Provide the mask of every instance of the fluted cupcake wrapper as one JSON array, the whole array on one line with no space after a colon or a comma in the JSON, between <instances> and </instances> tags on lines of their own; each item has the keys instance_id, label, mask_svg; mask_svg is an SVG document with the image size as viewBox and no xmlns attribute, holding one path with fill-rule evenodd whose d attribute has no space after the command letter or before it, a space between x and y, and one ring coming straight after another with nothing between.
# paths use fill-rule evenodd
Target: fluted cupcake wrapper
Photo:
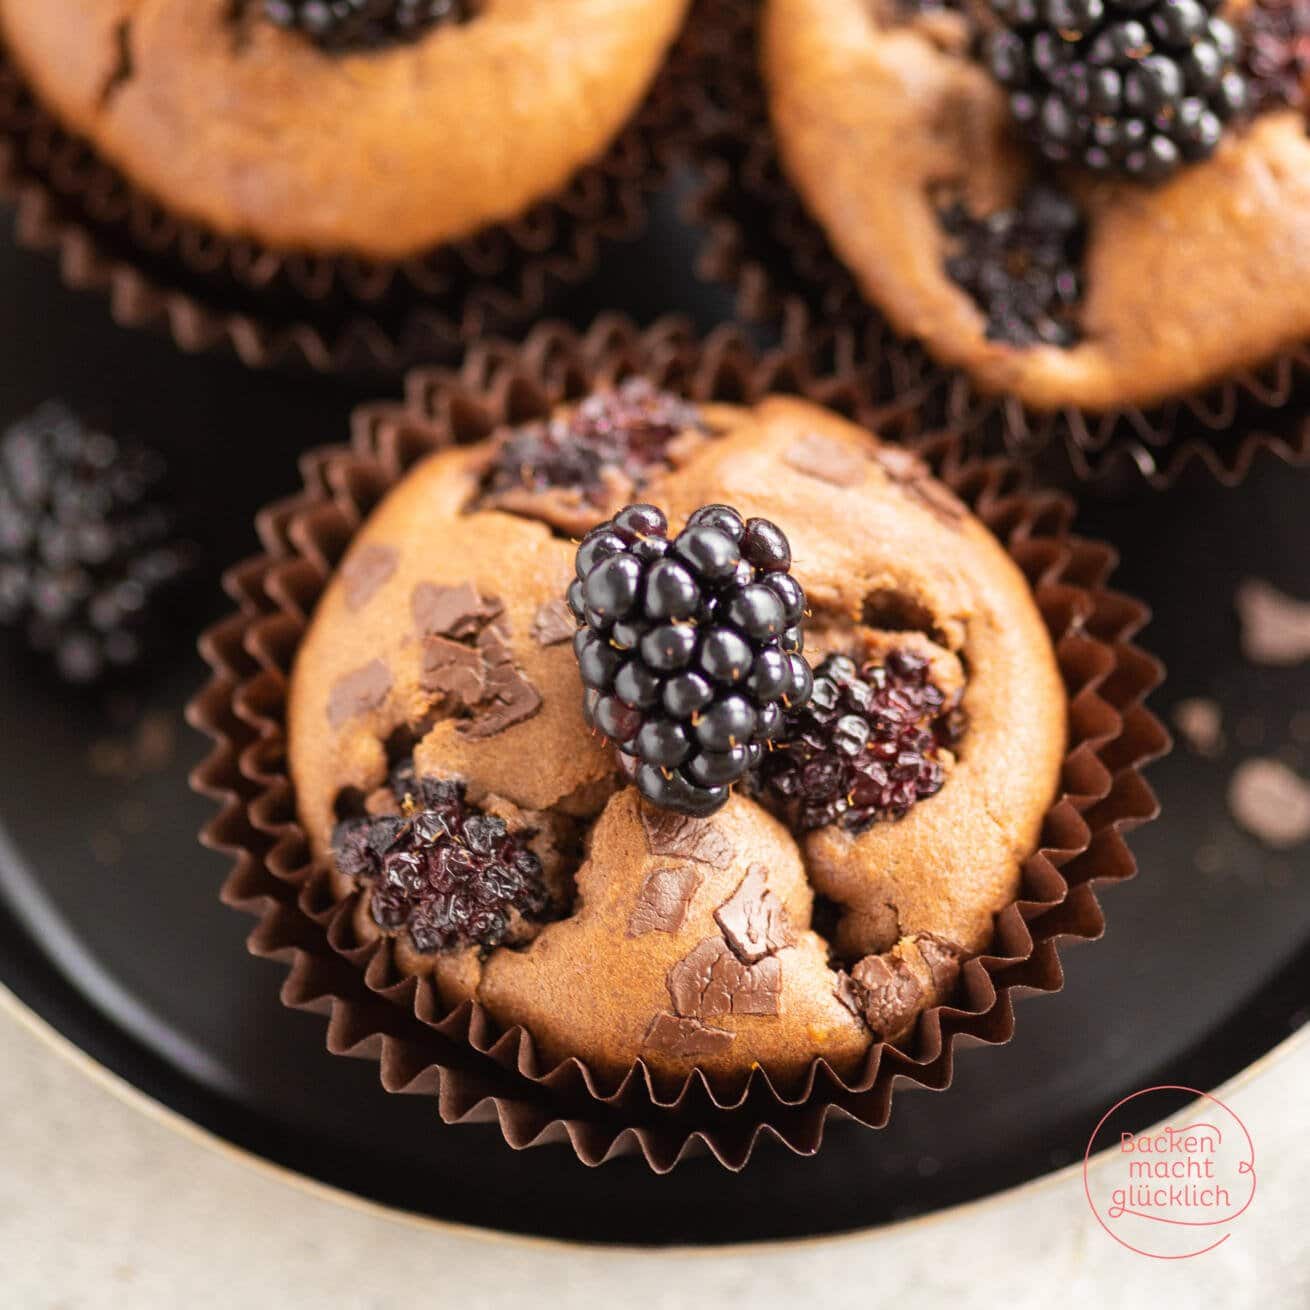
<instances>
[{"instance_id":1,"label":"fluted cupcake wrapper","mask_svg":"<svg viewBox=\"0 0 1310 1310\"><path fill-rule=\"evenodd\" d=\"M1072 504L1061 494L1033 489L1014 460L968 456L958 434L943 432L916 443L938 474L1000 538L1031 582L1068 689L1070 737L1058 798L1045 817L1041 846L1023 863L1021 896L997 917L991 952L965 964L954 1003L927 1010L904 1049L875 1042L858 1077L847 1082L817 1059L799 1084L779 1086L760 1068L732 1084L712 1083L698 1070L674 1091L658 1086L640 1059L621 1079L607 1079L578 1059L544 1062L525 1029L499 1027L477 1002L445 1012L431 983L399 973L389 940L361 943L352 926L357 893L336 900L327 868L314 863L297 817L286 761L285 703L292 660L318 598L364 517L419 459L451 443L477 441L501 425L526 422L594 389L636 373L695 401L751 402L772 392L797 393L867 424L878 412L860 373L823 374L801 349L755 354L738 330L719 330L700 343L675 319L641 330L619 318L603 318L583 336L561 325L540 325L520 347L491 342L473 349L460 371L424 370L409 375L404 402L358 410L351 444L310 452L303 459L304 490L258 516L264 553L230 570L226 584L239 612L207 633L201 645L214 677L191 707L191 719L216 742L193 782L223 806L204 839L236 859L223 899L259 918L250 949L291 964L283 998L291 1005L331 1011L330 1048L381 1059L383 1084L391 1090L438 1092L442 1117L450 1123L494 1118L515 1148L566 1137L588 1165L638 1149L654 1170L669 1170L688 1150L707 1149L729 1168L742 1168L761 1134L773 1135L799 1154L818 1150L829 1115L847 1115L875 1127L887 1122L898 1077L938 1090L950 1084L956 1043L1004 1044L1014 1032L1013 996L1060 990L1060 940L1098 937L1105 927L1093 884L1132 876L1136 869L1122 834L1156 814L1156 802L1139 769L1169 746L1167 734L1142 701L1161 678L1160 666L1131 642L1148 615L1143 605L1106 588L1116 555L1109 547L1069 535Z\"/></svg>"},{"instance_id":2,"label":"fluted cupcake wrapper","mask_svg":"<svg viewBox=\"0 0 1310 1310\"><path fill-rule=\"evenodd\" d=\"M39 105L0 43L0 198L15 202L19 244L54 256L67 286L107 296L114 321L125 327L163 328L184 351L232 350L248 367L299 366L322 372L398 372L420 362L449 361L480 337L523 328L542 313L562 290L581 281L595 268L602 242L632 236L644 224L650 199L696 135L703 54L692 40L676 43L640 110L601 158L579 172L566 189L517 219L408 260L373 262L351 256L298 255L227 237L170 214L163 205L133 185Z\"/></svg>"},{"instance_id":3,"label":"fluted cupcake wrapper","mask_svg":"<svg viewBox=\"0 0 1310 1310\"><path fill-rule=\"evenodd\" d=\"M893 433L905 439L942 426L969 436L971 448L1033 459L1051 450L1062 451L1073 476L1082 482L1138 479L1163 490L1195 463L1225 485L1241 483L1254 460L1267 452L1293 463L1310 460L1310 340L1263 362L1151 408L1128 406L1096 413L1072 407L1041 413L1012 398L986 394L963 372L937 363L920 342L901 338L864 296L781 170L758 65L757 0L703 0L694 20L709 79L720 91L721 113L699 117L703 130L696 144L702 180L687 202L688 217L707 230L697 269L705 279L735 287L741 316L778 326L785 341L825 346L838 366L862 365L888 402L914 398L895 412Z\"/></svg>"}]
</instances>

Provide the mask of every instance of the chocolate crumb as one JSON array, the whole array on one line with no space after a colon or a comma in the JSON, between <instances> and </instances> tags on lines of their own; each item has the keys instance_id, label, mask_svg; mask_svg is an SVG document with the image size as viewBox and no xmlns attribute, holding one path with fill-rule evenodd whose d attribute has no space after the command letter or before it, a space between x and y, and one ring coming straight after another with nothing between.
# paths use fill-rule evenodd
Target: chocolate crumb
<instances>
[{"instance_id":1,"label":"chocolate crumb","mask_svg":"<svg viewBox=\"0 0 1310 1310\"><path fill-rule=\"evenodd\" d=\"M1271 665L1295 665L1310 657L1310 604L1285 595L1263 579L1246 579L1237 588L1235 603L1242 627L1242 648L1244 656L1253 663Z\"/></svg>"},{"instance_id":2,"label":"chocolate crumb","mask_svg":"<svg viewBox=\"0 0 1310 1310\"><path fill-rule=\"evenodd\" d=\"M643 1039L645 1048L678 1058L720 1054L726 1051L734 1039L734 1034L726 1030L711 1027L691 1018L682 1017L663 1011L653 1018Z\"/></svg>"},{"instance_id":3,"label":"chocolate crumb","mask_svg":"<svg viewBox=\"0 0 1310 1310\"><path fill-rule=\"evenodd\" d=\"M1237 768L1230 782L1228 797L1230 810L1237 823L1267 846L1276 849L1288 849L1310 839L1310 784L1280 761L1265 757L1257 757L1246 761Z\"/></svg>"},{"instance_id":4,"label":"chocolate crumb","mask_svg":"<svg viewBox=\"0 0 1310 1310\"><path fill-rule=\"evenodd\" d=\"M628 937L637 937L653 931L675 933L681 929L692 901L702 881L702 873L690 864L652 870L645 878L628 921L627 932Z\"/></svg>"},{"instance_id":5,"label":"chocolate crumb","mask_svg":"<svg viewBox=\"0 0 1310 1310\"><path fill-rule=\"evenodd\" d=\"M384 703L392 685L391 673L386 663L380 659L375 659L340 678L333 684L328 698L327 715L330 726L336 730L352 719L376 709Z\"/></svg>"},{"instance_id":6,"label":"chocolate crumb","mask_svg":"<svg viewBox=\"0 0 1310 1310\"><path fill-rule=\"evenodd\" d=\"M731 897L715 910L714 917L731 949L743 963L754 964L764 957L793 944L795 939L783 904L766 885L767 872L763 865L755 864L750 867Z\"/></svg>"},{"instance_id":7,"label":"chocolate crumb","mask_svg":"<svg viewBox=\"0 0 1310 1310\"><path fill-rule=\"evenodd\" d=\"M1223 727L1222 709L1218 702L1208 698L1197 697L1183 700L1177 703L1172 712L1172 720L1181 738L1194 753L1204 757L1212 758L1221 754L1226 746Z\"/></svg>"},{"instance_id":8,"label":"chocolate crumb","mask_svg":"<svg viewBox=\"0 0 1310 1310\"><path fill-rule=\"evenodd\" d=\"M781 966L776 956L767 956L752 965L743 965L721 937L706 937L689 954L670 969L666 980L674 1011L683 1017L702 1018L729 1014L771 1016L778 1015L781 990Z\"/></svg>"},{"instance_id":9,"label":"chocolate crumb","mask_svg":"<svg viewBox=\"0 0 1310 1310\"><path fill-rule=\"evenodd\" d=\"M546 602L539 607L533 620L531 631L533 637L541 646L545 647L563 643L572 639L578 628L577 623L564 600L559 599Z\"/></svg>"},{"instance_id":10,"label":"chocolate crumb","mask_svg":"<svg viewBox=\"0 0 1310 1310\"><path fill-rule=\"evenodd\" d=\"M380 544L365 544L352 551L340 569L346 606L352 612L360 609L377 594L394 573L399 559L399 553L395 548Z\"/></svg>"},{"instance_id":11,"label":"chocolate crumb","mask_svg":"<svg viewBox=\"0 0 1310 1310\"><path fill-rule=\"evenodd\" d=\"M801 436L783 456L783 462L799 473L841 488L854 487L863 482L866 476L865 462L858 454L839 442L827 437L812 433Z\"/></svg>"}]
</instances>

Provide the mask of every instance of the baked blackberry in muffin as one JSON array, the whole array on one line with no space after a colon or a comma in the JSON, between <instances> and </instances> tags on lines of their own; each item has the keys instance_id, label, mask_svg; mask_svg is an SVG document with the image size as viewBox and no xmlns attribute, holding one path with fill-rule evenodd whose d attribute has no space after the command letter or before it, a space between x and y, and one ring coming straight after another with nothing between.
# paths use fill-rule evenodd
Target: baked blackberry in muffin
<instances>
[{"instance_id":1,"label":"baked blackberry in muffin","mask_svg":"<svg viewBox=\"0 0 1310 1310\"><path fill-rule=\"evenodd\" d=\"M547 1062L573 1057L609 1078L641 1061L666 1084L700 1067L710 1078L741 1079L758 1065L781 1085L801 1077L816 1058L851 1076L877 1040L907 1041L924 1009L951 1000L962 964L989 947L995 915L1012 902L1058 785L1066 738L1066 699L1049 637L1025 579L1000 545L916 457L807 402L779 396L748 406L689 405L638 380L560 410L547 420L434 454L408 472L359 530L299 646L288 698L288 757L302 826L363 942L383 941L399 971L430 977L446 1006L475 999L498 1025L523 1025ZM699 707L665 696L687 672L706 679L712 698L780 707L764 739L700 736ZM665 618L683 630L675 668L644 652L638 624ZM600 719L590 690L662 727L646 739ZM668 793L633 780L642 764L686 777ZM808 667L796 683L770 683L772 664L796 654ZM733 603L766 584L800 609ZM661 565L696 560L696 598ZM629 583L586 584L610 558ZM694 741L688 755L662 754L677 729ZM686 812L684 783L714 794ZM710 773L691 770L697 751L717 757ZM605 632L609 654L588 653Z\"/></svg>"},{"instance_id":2,"label":"baked blackberry in muffin","mask_svg":"<svg viewBox=\"0 0 1310 1310\"><path fill-rule=\"evenodd\" d=\"M983 391L1013 394L1035 410L1078 408L1097 411L1152 405L1258 367L1310 337L1310 160L1302 93L1310 9L1283 0L982 0L923 7L886 0L767 0L762 13L762 70L783 171L865 297L903 337L919 340L940 363L966 371Z\"/></svg>"},{"instance_id":3,"label":"baked blackberry in muffin","mask_svg":"<svg viewBox=\"0 0 1310 1310\"><path fill-rule=\"evenodd\" d=\"M523 216L603 155L642 102L681 23L688 0L150 0L3 0L0 4L0 40L43 107L169 213L225 238L248 239L272 250L402 261Z\"/></svg>"}]
</instances>

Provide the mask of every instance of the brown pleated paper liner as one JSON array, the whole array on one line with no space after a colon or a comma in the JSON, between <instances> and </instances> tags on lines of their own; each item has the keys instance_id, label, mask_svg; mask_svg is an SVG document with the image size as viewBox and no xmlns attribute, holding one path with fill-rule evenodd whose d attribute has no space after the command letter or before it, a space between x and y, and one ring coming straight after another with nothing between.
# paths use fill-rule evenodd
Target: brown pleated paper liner
<instances>
[{"instance_id":1,"label":"brown pleated paper liner","mask_svg":"<svg viewBox=\"0 0 1310 1310\"><path fill-rule=\"evenodd\" d=\"M780 325L785 341L811 344L824 337L836 361L876 367L879 384L889 397L914 397L914 408L899 415L901 437L944 426L969 435L972 448L1034 459L1048 451L1061 451L1079 481L1139 479L1160 490L1172 484L1188 467L1198 464L1224 485L1243 481L1253 460L1267 452L1293 463L1310 459L1310 341L1204 388L1148 409L1128 407L1098 413L1073 408L1038 413L1013 398L981 393L964 372L937 364L920 343L900 338L862 293L782 172L772 133L758 63L757 0L703 0L693 19L708 79L718 90L719 113L699 115L703 131L695 144L703 179L687 203L689 217L707 231L697 270L708 280L734 286L743 318Z\"/></svg>"},{"instance_id":2,"label":"brown pleated paper liner","mask_svg":"<svg viewBox=\"0 0 1310 1310\"><path fill-rule=\"evenodd\" d=\"M968 456L958 435L946 431L917 443L937 472L1003 541L1030 581L1055 644L1069 699L1070 742L1058 798L1046 816L1041 847L1024 862L1020 898L997 917L992 951L965 964L954 1003L927 1011L903 1049L875 1043L858 1078L846 1083L819 1059L799 1086L778 1086L758 1068L734 1086L713 1085L698 1071L673 1091L656 1085L642 1061L615 1083L573 1059L547 1064L523 1028L499 1029L476 1002L445 1013L430 982L401 976L388 941L361 944L351 926L356 893L337 902L326 869L314 863L297 818L285 755L285 704L292 659L318 598L364 517L419 459L453 442L475 442L499 426L537 419L558 404L635 373L697 401L751 402L771 392L798 393L865 423L879 411L860 374L820 374L800 349L756 355L738 330L722 329L701 342L675 319L640 330L621 318L604 318L583 336L561 325L540 325L520 347L494 342L473 348L461 369L411 372L404 402L358 410L351 444L313 451L303 458L304 490L257 518L263 553L232 569L225 584L239 609L202 639L213 678L190 707L192 721L215 741L193 784L222 804L203 839L235 859L223 899L259 919L249 947L291 966L283 995L288 1004L330 1012L329 1047L379 1059L387 1089L437 1093L447 1123L494 1118L514 1148L565 1138L588 1165L639 1149L653 1169L665 1172L690 1150L707 1149L731 1170L744 1167L759 1136L768 1133L802 1155L818 1151L829 1114L885 1125L898 1077L937 1090L950 1084L956 1043L1005 1043L1014 1032L1013 996L1060 990L1062 939L1098 937L1105 926L1093 884L1130 878L1136 870L1123 833L1156 815L1156 802L1139 769L1168 748L1168 735L1142 702L1161 677L1160 666L1131 642L1148 615L1144 606L1107 588L1113 549L1069 534L1073 504L1061 494L1035 489L1015 460Z\"/></svg>"},{"instance_id":3,"label":"brown pleated paper liner","mask_svg":"<svg viewBox=\"0 0 1310 1310\"><path fill-rule=\"evenodd\" d=\"M122 326L164 329L188 353L230 348L248 366L261 368L284 364L325 372L395 372L421 362L456 360L467 345L486 335L521 329L535 319L563 289L584 279L596 266L601 243L634 235L645 221L650 198L697 133L703 57L694 42L677 42L641 109L601 159L581 171L564 191L515 220L409 260L392 262L280 252L249 241L230 239L176 217L132 184L39 106L0 44L0 197L16 204L16 238L22 246L54 256L67 286L107 296L114 320Z\"/></svg>"}]
</instances>

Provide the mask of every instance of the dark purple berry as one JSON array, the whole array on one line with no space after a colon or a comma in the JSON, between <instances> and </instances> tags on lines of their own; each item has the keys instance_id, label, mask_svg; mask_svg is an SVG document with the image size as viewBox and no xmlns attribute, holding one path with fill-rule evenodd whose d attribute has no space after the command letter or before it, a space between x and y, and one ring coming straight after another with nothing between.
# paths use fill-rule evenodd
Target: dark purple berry
<instances>
[{"instance_id":1,"label":"dark purple berry","mask_svg":"<svg viewBox=\"0 0 1310 1310\"><path fill-rule=\"evenodd\" d=\"M63 405L52 401L0 434L0 625L20 628L31 649L50 655L58 675L80 685L138 664L166 632L161 603L195 564L192 547L170 541L174 517L153 500L164 471L160 458L142 448L130 447L88 427Z\"/></svg>"},{"instance_id":2,"label":"dark purple berry","mask_svg":"<svg viewBox=\"0 0 1310 1310\"><path fill-rule=\"evenodd\" d=\"M588 637L575 640L587 720L620 747L620 766L650 801L689 814L709 814L727 799L727 786L760 765L765 744L784 732L784 706L803 706L812 682L808 665L799 655L805 593L787 571L791 554L784 534L765 519L744 519L730 506L712 505L693 512L667 557L658 547L668 539L664 516L652 506L630 506L586 536L578 564Z\"/></svg>"},{"instance_id":3,"label":"dark purple berry","mask_svg":"<svg viewBox=\"0 0 1310 1310\"><path fill-rule=\"evenodd\" d=\"M441 23L467 21L477 13L479 0L262 0L262 11L268 21L286 30L300 33L327 52L336 53L359 50L374 50L398 43L414 41Z\"/></svg>"},{"instance_id":4,"label":"dark purple berry","mask_svg":"<svg viewBox=\"0 0 1310 1310\"><path fill-rule=\"evenodd\" d=\"M407 804L403 814L345 819L333 834L333 853L338 870L369 890L372 917L387 933L407 933L417 951L432 952L474 946L489 948L503 941L515 913L528 921L541 921L559 908L552 905L538 857L528 847L532 832L511 832L506 822L467 805L462 784L417 776L407 764L393 774L389 789Z\"/></svg>"},{"instance_id":5,"label":"dark purple berry","mask_svg":"<svg viewBox=\"0 0 1310 1310\"><path fill-rule=\"evenodd\" d=\"M902 817L915 803L936 793L946 780L940 753L959 736L959 711L932 681L928 661L912 651L893 651L882 664L870 663L859 668L846 656L831 656L815 671L812 695L804 708L787 716L772 751L765 754L760 765L761 798L776 807L796 830L803 832L834 823L859 833L875 822Z\"/></svg>"}]
</instances>

